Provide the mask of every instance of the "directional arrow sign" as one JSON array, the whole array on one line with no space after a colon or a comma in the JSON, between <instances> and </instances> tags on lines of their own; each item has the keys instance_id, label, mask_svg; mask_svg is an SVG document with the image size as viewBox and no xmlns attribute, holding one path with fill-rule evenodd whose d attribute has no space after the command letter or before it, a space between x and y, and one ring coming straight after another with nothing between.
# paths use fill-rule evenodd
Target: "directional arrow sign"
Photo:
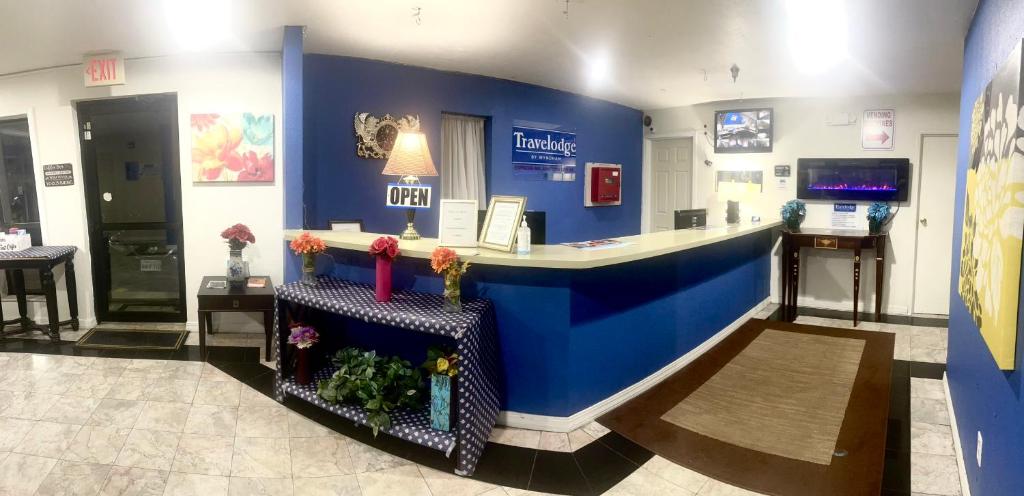
<instances>
[{"instance_id":1,"label":"directional arrow sign","mask_svg":"<svg viewBox=\"0 0 1024 496\"><path fill-rule=\"evenodd\" d=\"M874 110L865 110L862 121L862 148L865 150L892 150L894 142L895 112L893 109L878 109Z\"/></svg>"}]
</instances>

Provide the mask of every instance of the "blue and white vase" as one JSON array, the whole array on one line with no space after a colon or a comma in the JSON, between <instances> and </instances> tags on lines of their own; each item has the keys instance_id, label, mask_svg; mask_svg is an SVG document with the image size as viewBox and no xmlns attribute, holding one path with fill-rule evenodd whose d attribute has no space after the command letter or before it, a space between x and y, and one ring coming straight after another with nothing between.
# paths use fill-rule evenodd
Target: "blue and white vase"
<instances>
[{"instance_id":1,"label":"blue and white vase","mask_svg":"<svg viewBox=\"0 0 1024 496\"><path fill-rule=\"evenodd\" d=\"M453 379L445 374L431 374L430 412L431 428L436 430L447 431L451 431L451 417L452 387Z\"/></svg>"},{"instance_id":2,"label":"blue and white vase","mask_svg":"<svg viewBox=\"0 0 1024 496\"><path fill-rule=\"evenodd\" d=\"M226 277L228 284L232 287L239 288L244 286L249 274L247 262L242 259L242 250L229 250L229 257L227 261L227 266Z\"/></svg>"}]
</instances>

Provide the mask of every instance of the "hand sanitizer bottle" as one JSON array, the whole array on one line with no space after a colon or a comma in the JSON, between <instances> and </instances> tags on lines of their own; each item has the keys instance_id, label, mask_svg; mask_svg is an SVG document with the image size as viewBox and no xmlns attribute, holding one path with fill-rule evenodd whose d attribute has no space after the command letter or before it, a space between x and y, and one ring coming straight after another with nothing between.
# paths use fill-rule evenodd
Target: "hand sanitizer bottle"
<instances>
[{"instance_id":1,"label":"hand sanitizer bottle","mask_svg":"<svg viewBox=\"0 0 1024 496\"><path fill-rule=\"evenodd\" d=\"M526 255L530 254L531 248L531 231L524 217L517 232L517 254L522 255Z\"/></svg>"}]
</instances>

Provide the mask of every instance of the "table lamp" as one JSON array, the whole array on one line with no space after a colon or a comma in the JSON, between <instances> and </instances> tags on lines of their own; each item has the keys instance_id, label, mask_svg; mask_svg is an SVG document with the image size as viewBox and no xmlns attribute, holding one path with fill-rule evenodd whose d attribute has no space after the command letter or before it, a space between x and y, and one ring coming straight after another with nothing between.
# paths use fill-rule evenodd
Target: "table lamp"
<instances>
[{"instance_id":1,"label":"table lamp","mask_svg":"<svg viewBox=\"0 0 1024 496\"><path fill-rule=\"evenodd\" d=\"M438 176L429 151L425 135L420 132L414 132L400 131L397 137L382 174L401 176L400 182L407 184L420 184L419 176ZM404 240L413 240L420 239L420 235L414 227L415 208L408 208L407 213L407 227L399 237Z\"/></svg>"}]
</instances>

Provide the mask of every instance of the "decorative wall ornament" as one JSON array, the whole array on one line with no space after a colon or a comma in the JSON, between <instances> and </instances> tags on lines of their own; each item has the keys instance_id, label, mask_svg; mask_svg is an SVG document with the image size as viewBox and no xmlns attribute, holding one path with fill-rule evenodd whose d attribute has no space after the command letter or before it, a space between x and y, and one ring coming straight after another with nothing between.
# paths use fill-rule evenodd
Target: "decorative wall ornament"
<instances>
[{"instance_id":1,"label":"decorative wall ornament","mask_svg":"<svg viewBox=\"0 0 1024 496\"><path fill-rule=\"evenodd\" d=\"M1022 242L1024 231L1024 145L1024 116L1020 104L1022 77L1021 70L1022 48L1019 44L975 101L972 112L962 231L958 292L999 367L1004 370L1013 370L1015 365Z\"/></svg>"},{"instance_id":2,"label":"decorative wall ornament","mask_svg":"<svg viewBox=\"0 0 1024 496\"><path fill-rule=\"evenodd\" d=\"M362 158L383 159L388 158L393 147L399 131L418 131L420 127L420 121L419 116L407 115L396 120L390 114L386 114L382 117L377 117L365 112L355 113L354 128L357 139L357 156Z\"/></svg>"}]
</instances>

